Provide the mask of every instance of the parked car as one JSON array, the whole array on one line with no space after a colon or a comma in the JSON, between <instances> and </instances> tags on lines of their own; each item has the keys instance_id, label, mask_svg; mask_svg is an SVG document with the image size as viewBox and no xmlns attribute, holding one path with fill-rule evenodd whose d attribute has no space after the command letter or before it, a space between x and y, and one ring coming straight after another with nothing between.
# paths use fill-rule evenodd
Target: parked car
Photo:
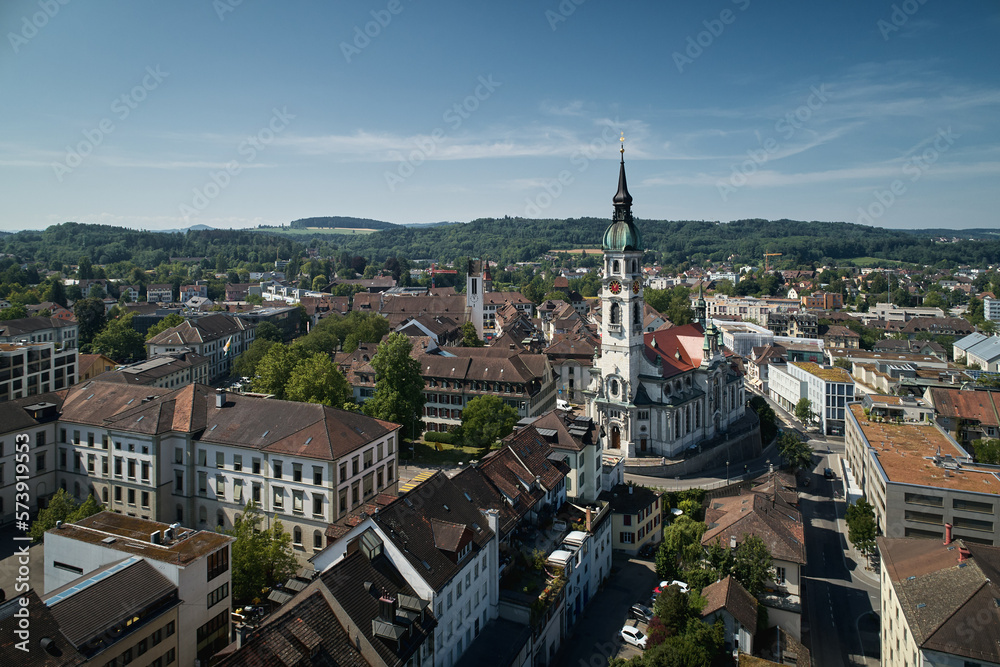
<instances>
[{"instance_id":1,"label":"parked car","mask_svg":"<svg viewBox=\"0 0 1000 667\"><path fill-rule=\"evenodd\" d=\"M667 588L671 586L678 586L682 593L687 593L689 590L689 586L684 582L677 580L671 581L661 581L658 586L654 590L654 594L660 594Z\"/></svg>"},{"instance_id":2,"label":"parked car","mask_svg":"<svg viewBox=\"0 0 1000 667\"><path fill-rule=\"evenodd\" d=\"M658 544L652 543L647 543L640 548L637 555L641 558L652 558L656 551Z\"/></svg>"},{"instance_id":3,"label":"parked car","mask_svg":"<svg viewBox=\"0 0 1000 667\"><path fill-rule=\"evenodd\" d=\"M620 632L622 639L627 643L638 647L641 649L645 649L647 644L647 637L638 628L630 626L624 626Z\"/></svg>"},{"instance_id":4,"label":"parked car","mask_svg":"<svg viewBox=\"0 0 1000 667\"><path fill-rule=\"evenodd\" d=\"M832 468L826 467L828 468L824 468L824 478L829 479L836 479L836 475Z\"/></svg>"},{"instance_id":5,"label":"parked car","mask_svg":"<svg viewBox=\"0 0 1000 667\"><path fill-rule=\"evenodd\" d=\"M651 608L641 603L638 603L631 606L629 614L630 618L647 623L651 621L653 616L653 612Z\"/></svg>"}]
</instances>

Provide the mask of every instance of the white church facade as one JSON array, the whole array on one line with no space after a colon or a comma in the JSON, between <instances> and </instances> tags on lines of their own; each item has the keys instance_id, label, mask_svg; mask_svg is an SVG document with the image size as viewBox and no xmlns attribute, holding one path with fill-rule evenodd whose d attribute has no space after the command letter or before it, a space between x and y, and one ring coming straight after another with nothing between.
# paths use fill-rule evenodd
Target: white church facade
<instances>
[{"instance_id":1,"label":"white church facade","mask_svg":"<svg viewBox=\"0 0 1000 667\"><path fill-rule=\"evenodd\" d=\"M745 400L742 374L730 363L721 346L721 333L706 318L703 298L697 301L696 323L653 332L643 331L644 296L641 260L643 248L639 229L634 225L622 154L618 191L614 198L614 217L603 238L604 261L601 297L600 349L590 372L590 382L585 392L588 414L600 427L605 447L628 456L658 456L674 458L708 440L724 436L731 425L743 416Z\"/></svg>"}]
</instances>

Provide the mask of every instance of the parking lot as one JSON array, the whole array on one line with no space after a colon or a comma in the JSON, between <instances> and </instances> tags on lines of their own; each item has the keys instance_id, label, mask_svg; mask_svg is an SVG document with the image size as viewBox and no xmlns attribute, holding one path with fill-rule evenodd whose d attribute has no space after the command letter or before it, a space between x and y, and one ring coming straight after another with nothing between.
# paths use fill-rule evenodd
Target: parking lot
<instances>
[{"instance_id":1,"label":"parking lot","mask_svg":"<svg viewBox=\"0 0 1000 667\"><path fill-rule=\"evenodd\" d=\"M658 581L653 562L649 560L630 559L616 555L613 564L612 575L608 582L589 603L586 611L575 625L572 637L563 643L562 647L553 664L568 665L575 667L606 667L608 658L613 657L628 659L642 653L638 648L625 644L619 634L624 624L638 626L645 634L646 624L629 619L629 610L634 603L647 600Z\"/></svg>"}]
</instances>

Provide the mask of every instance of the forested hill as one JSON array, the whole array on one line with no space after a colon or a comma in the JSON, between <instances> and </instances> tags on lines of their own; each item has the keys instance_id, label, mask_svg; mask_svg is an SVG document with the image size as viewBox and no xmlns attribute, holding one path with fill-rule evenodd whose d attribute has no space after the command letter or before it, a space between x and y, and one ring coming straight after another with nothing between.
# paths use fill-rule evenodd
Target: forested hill
<instances>
[{"instance_id":1,"label":"forested hill","mask_svg":"<svg viewBox=\"0 0 1000 667\"><path fill-rule=\"evenodd\" d=\"M376 220L352 217L338 216L327 216L325 217L314 217L295 220L290 223L290 227L294 229L323 228L368 229L383 230L388 229L398 226L392 223Z\"/></svg>"},{"instance_id":2,"label":"forested hill","mask_svg":"<svg viewBox=\"0 0 1000 667\"><path fill-rule=\"evenodd\" d=\"M782 266L871 258L926 264L941 262L977 264L995 262L1000 255L1000 241L961 241L953 243L937 243L929 236L919 236L910 231L884 229L849 223L755 220L729 222L637 220L648 259L671 265L685 261L722 260L734 255L743 263L758 263L764 252L783 253L778 260ZM552 249L598 248L609 222L607 218L585 218L562 220L533 220L506 217L501 219L481 219L465 224L417 229L401 226L367 236L343 239L342 248L380 261L390 256L452 260L461 256L488 256L503 262L532 260ZM963 231L951 230L951 236L962 237Z\"/></svg>"},{"instance_id":3,"label":"forested hill","mask_svg":"<svg viewBox=\"0 0 1000 667\"><path fill-rule=\"evenodd\" d=\"M428 226L393 225L366 235L301 235L294 238L269 234L267 229L227 230L192 230L174 235L91 224L65 223L40 231L25 231L0 237L0 250L24 262L76 264L85 253L95 265L128 261L150 270L174 257L224 257L238 262L261 263L301 256L306 246L315 246L324 255L345 252L381 262L390 257L452 261L462 257L486 257L503 263L534 260L551 250L598 249L609 222L605 217L561 220L534 220L509 218L481 219L469 223ZM730 222L637 220L649 260L668 265L691 261L734 259L741 263L760 264L764 252L781 253L771 264L783 268L857 260L892 260L918 264L994 264L1000 256L1000 239L988 241L990 229L974 235L971 230L937 230L941 234L876 228L849 223L746 220ZM967 239L978 235L978 240L937 242L936 237Z\"/></svg>"}]
</instances>

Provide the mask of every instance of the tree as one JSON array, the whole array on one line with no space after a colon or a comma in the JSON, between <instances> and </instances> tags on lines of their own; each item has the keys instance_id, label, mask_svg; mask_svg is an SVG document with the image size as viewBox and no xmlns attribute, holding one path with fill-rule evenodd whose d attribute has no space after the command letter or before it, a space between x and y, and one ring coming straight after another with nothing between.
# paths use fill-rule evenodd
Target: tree
<instances>
[{"instance_id":1,"label":"tree","mask_svg":"<svg viewBox=\"0 0 1000 667\"><path fill-rule=\"evenodd\" d=\"M105 311L103 301L91 298L78 300L74 305L74 313L79 327L78 335L81 346L90 343L94 337L103 327L105 323Z\"/></svg>"},{"instance_id":2,"label":"tree","mask_svg":"<svg viewBox=\"0 0 1000 667\"><path fill-rule=\"evenodd\" d=\"M397 332L390 335L379 347L371 362L376 374L376 386L373 398L364 404L365 413L373 417L398 423L403 426L403 433L413 435L422 430L421 417L424 408L423 379L419 362L411 357L412 345L408 337L404 333Z\"/></svg>"},{"instance_id":3,"label":"tree","mask_svg":"<svg viewBox=\"0 0 1000 667\"><path fill-rule=\"evenodd\" d=\"M777 417L774 411L765 399L761 396L753 395L749 401L749 406L754 410L758 417L760 422L761 437L762 443L770 443L777 433Z\"/></svg>"},{"instance_id":4,"label":"tree","mask_svg":"<svg viewBox=\"0 0 1000 667\"><path fill-rule=\"evenodd\" d=\"M84 503L78 504L76 500L63 489L59 489L49 501L48 506L40 511L36 519L32 524L28 534L35 542L43 541L45 532L55 527L57 522L71 523L85 518L102 510L102 505L90 494Z\"/></svg>"},{"instance_id":5,"label":"tree","mask_svg":"<svg viewBox=\"0 0 1000 667\"><path fill-rule=\"evenodd\" d=\"M291 536L284 532L280 520L273 518L271 526L262 530L258 527L265 520L256 504L251 500L245 507L242 515L237 517L232 529L225 533L236 538L231 547L232 585L234 606L256 602L263 597L263 589L285 581L297 570L297 563L292 547Z\"/></svg>"},{"instance_id":6,"label":"tree","mask_svg":"<svg viewBox=\"0 0 1000 667\"><path fill-rule=\"evenodd\" d=\"M862 498L847 507L845 518L848 528L848 539L862 554L869 556L874 553L876 547L877 525L874 512L874 506Z\"/></svg>"},{"instance_id":7,"label":"tree","mask_svg":"<svg viewBox=\"0 0 1000 667\"><path fill-rule=\"evenodd\" d=\"M663 579L672 579L677 577L681 571L699 562L702 555L701 538L706 529L706 524L695 520L686 515L680 515L672 523L664 528L663 535L663 540L656 554L656 572Z\"/></svg>"},{"instance_id":8,"label":"tree","mask_svg":"<svg viewBox=\"0 0 1000 667\"><path fill-rule=\"evenodd\" d=\"M977 439L972 442L973 455L975 460L980 463L995 464L1000 464L1000 439Z\"/></svg>"},{"instance_id":9,"label":"tree","mask_svg":"<svg viewBox=\"0 0 1000 667\"><path fill-rule=\"evenodd\" d=\"M323 404L330 406L340 407L352 397L352 390L343 375L326 353L316 353L298 362L293 368L291 376L284 389L286 400Z\"/></svg>"},{"instance_id":10,"label":"tree","mask_svg":"<svg viewBox=\"0 0 1000 667\"><path fill-rule=\"evenodd\" d=\"M312 291L320 292L328 286L328 279L322 275L318 275L313 279L311 287Z\"/></svg>"},{"instance_id":11,"label":"tree","mask_svg":"<svg viewBox=\"0 0 1000 667\"><path fill-rule=\"evenodd\" d=\"M462 340L462 345L465 347L484 347L484 342L479 337L474 324L471 322L466 322L461 326Z\"/></svg>"},{"instance_id":12,"label":"tree","mask_svg":"<svg viewBox=\"0 0 1000 667\"><path fill-rule=\"evenodd\" d=\"M96 354L103 354L117 362L134 361L144 359L146 355L143 336L134 329L132 323L133 313L129 313L121 317L111 321L95 336L91 344L91 351Z\"/></svg>"},{"instance_id":13,"label":"tree","mask_svg":"<svg viewBox=\"0 0 1000 667\"><path fill-rule=\"evenodd\" d=\"M755 535L744 535L743 540L732 552L732 576L739 581L750 594L755 596L763 590L764 584L772 575L772 557L765 544L761 538Z\"/></svg>"},{"instance_id":14,"label":"tree","mask_svg":"<svg viewBox=\"0 0 1000 667\"><path fill-rule=\"evenodd\" d=\"M267 353L272 346L281 344L273 341L255 338L248 349L235 358L232 368L234 376L241 377L254 378L257 371L257 367L262 359Z\"/></svg>"},{"instance_id":15,"label":"tree","mask_svg":"<svg viewBox=\"0 0 1000 667\"><path fill-rule=\"evenodd\" d=\"M286 398L286 387L289 383L294 368L304 355L301 347L296 345L288 346L278 343L270 347L257 365L256 372L252 377L252 386L255 392L271 394L280 399Z\"/></svg>"},{"instance_id":16,"label":"tree","mask_svg":"<svg viewBox=\"0 0 1000 667\"><path fill-rule=\"evenodd\" d=\"M797 419L804 424L810 423L813 417L813 413L810 399L803 397L795 404L794 413Z\"/></svg>"},{"instance_id":17,"label":"tree","mask_svg":"<svg viewBox=\"0 0 1000 667\"><path fill-rule=\"evenodd\" d=\"M255 340L264 340L276 342L282 342L283 338L281 330L274 323L265 321L258 324L254 332L254 336Z\"/></svg>"},{"instance_id":18,"label":"tree","mask_svg":"<svg viewBox=\"0 0 1000 667\"><path fill-rule=\"evenodd\" d=\"M461 438L465 446L488 450L494 443L512 432L513 428L519 417L517 411L512 407L506 404L500 397L492 395L483 395L470 399L462 413Z\"/></svg>"},{"instance_id":19,"label":"tree","mask_svg":"<svg viewBox=\"0 0 1000 667\"><path fill-rule=\"evenodd\" d=\"M812 463L813 451L806 441L802 440L795 431L782 434L778 441L778 446L779 452L789 467L794 471L808 468Z\"/></svg>"}]
</instances>

